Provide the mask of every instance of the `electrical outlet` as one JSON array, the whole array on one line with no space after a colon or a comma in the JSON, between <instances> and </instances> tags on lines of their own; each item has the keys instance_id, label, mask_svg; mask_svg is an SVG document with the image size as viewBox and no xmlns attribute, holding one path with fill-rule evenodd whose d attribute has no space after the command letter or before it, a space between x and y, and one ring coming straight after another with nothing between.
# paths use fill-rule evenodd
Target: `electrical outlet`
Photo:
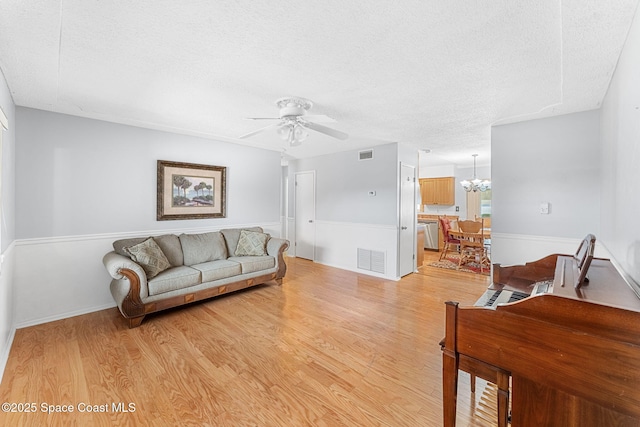
<instances>
[{"instance_id":1,"label":"electrical outlet","mask_svg":"<svg viewBox=\"0 0 640 427\"><path fill-rule=\"evenodd\" d=\"M456 212L459 212L460 208L459 210L459 206L456 206L455 209Z\"/></svg>"},{"instance_id":2,"label":"electrical outlet","mask_svg":"<svg viewBox=\"0 0 640 427\"><path fill-rule=\"evenodd\" d=\"M540 214L549 214L550 210L550 206L548 202L544 202L540 204Z\"/></svg>"}]
</instances>

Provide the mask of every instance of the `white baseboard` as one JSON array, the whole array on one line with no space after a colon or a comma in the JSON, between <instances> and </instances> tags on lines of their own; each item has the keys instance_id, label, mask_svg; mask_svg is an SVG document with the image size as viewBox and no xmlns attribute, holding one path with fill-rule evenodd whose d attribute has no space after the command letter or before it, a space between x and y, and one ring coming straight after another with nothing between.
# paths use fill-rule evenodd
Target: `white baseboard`
<instances>
[{"instance_id":1,"label":"white baseboard","mask_svg":"<svg viewBox=\"0 0 640 427\"><path fill-rule=\"evenodd\" d=\"M56 321L64 319L82 315L91 313L111 308L115 308L116 306L115 302L110 303L92 307L87 307L73 311L58 313L57 314L44 317L36 318L16 323L15 328L16 330L37 325Z\"/></svg>"},{"instance_id":2,"label":"white baseboard","mask_svg":"<svg viewBox=\"0 0 640 427\"><path fill-rule=\"evenodd\" d=\"M401 278L397 277L393 277L375 272L363 270L362 269L345 267L344 265L338 265L321 262L315 261L319 264L334 268L336 268L360 274L376 277L387 280L399 281Z\"/></svg>"},{"instance_id":3,"label":"white baseboard","mask_svg":"<svg viewBox=\"0 0 640 427\"><path fill-rule=\"evenodd\" d=\"M15 336L16 328L11 328L11 329L1 355L0 356L0 383L1 385L3 376L9 356L13 341Z\"/></svg>"}]
</instances>

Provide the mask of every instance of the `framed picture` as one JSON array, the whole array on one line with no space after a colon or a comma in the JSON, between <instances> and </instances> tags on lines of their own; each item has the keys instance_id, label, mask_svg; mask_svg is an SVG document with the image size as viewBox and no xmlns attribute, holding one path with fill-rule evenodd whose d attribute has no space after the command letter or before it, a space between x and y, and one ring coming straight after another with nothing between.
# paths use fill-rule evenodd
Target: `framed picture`
<instances>
[{"instance_id":1,"label":"framed picture","mask_svg":"<svg viewBox=\"0 0 640 427\"><path fill-rule=\"evenodd\" d=\"M222 218L226 217L226 167L215 166L158 160L157 165L157 220L172 220Z\"/></svg>"}]
</instances>

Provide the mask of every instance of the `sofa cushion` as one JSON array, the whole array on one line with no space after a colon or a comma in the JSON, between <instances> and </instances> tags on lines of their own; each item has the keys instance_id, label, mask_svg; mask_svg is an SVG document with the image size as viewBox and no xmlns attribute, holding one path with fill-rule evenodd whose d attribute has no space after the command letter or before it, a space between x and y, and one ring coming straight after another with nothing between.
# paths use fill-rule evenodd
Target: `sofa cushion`
<instances>
[{"instance_id":1,"label":"sofa cushion","mask_svg":"<svg viewBox=\"0 0 640 427\"><path fill-rule=\"evenodd\" d=\"M211 261L204 263L193 265L190 267L200 271L203 283L226 278L242 274L241 265L237 262L226 260L218 260L214 261Z\"/></svg>"},{"instance_id":2,"label":"sofa cushion","mask_svg":"<svg viewBox=\"0 0 640 427\"><path fill-rule=\"evenodd\" d=\"M228 256L236 256L236 250L240 236L241 230L254 231L259 232L263 232L263 229L260 227L249 227L251 228L239 229L224 229L219 232L223 234L226 243L228 252Z\"/></svg>"},{"instance_id":3,"label":"sofa cushion","mask_svg":"<svg viewBox=\"0 0 640 427\"><path fill-rule=\"evenodd\" d=\"M240 264L242 269L242 273L245 274L252 273L257 271L266 270L275 267L275 258L271 256L242 256L238 257L231 257L227 260L236 262Z\"/></svg>"},{"instance_id":4,"label":"sofa cushion","mask_svg":"<svg viewBox=\"0 0 640 427\"><path fill-rule=\"evenodd\" d=\"M266 255L266 244L269 236L267 234L255 231L241 230L237 246L235 252L235 256L259 256Z\"/></svg>"},{"instance_id":5,"label":"sofa cushion","mask_svg":"<svg viewBox=\"0 0 640 427\"><path fill-rule=\"evenodd\" d=\"M181 243L177 235L171 234L168 234L154 237L154 239L165 255L171 264L172 267L180 266L184 265L183 251L182 250Z\"/></svg>"},{"instance_id":6,"label":"sofa cushion","mask_svg":"<svg viewBox=\"0 0 640 427\"><path fill-rule=\"evenodd\" d=\"M171 265L162 251L153 238L150 237L142 242L132 246L124 247L125 252L130 255L131 259L139 264L144 270L147 276L147 279L151 279L163 271L171 267Z\"/></svg>"},{"instance_id":7,"label":"sofa cushion","mask_svg":"<svg viewBox=\"0 0 640 427\"><path fill-rule=\"evenodd\" d=\"M203 263L208 261L212 261L227 258L227 250L224 239L220 232L210 232L199 234L181 234L179 237L182 247L185 265L190 266Z\"/></svg>"},{"instance_id":8,"label":"sofa cushion","mask_svg":"<svg viewBox=\"0 0 640 427\"><path fill-rule=\"evenodd\" d=\"M157 244L161 249L170 263L173 267L182 265L184 264L181 245L178 236L171 234L165 234L167 235L155 236L154 239ZM117 240L113 244L114 251L119 254L125 256L130 257L130 254L125 251L124 248L136 245L146 240L149 237L144 237L140 238L133 238Z\"/></svg>"},{"instance_id":9,"label":"sofa cushion","mask_svg":"<svg viewBox=\"0 0 640 427\"><path fill-rule=\"evenodd\" d=\"M197 285L201 283L201 272L187 266L179 266L167 270L159 274L153 279L148 282L148 291L150 296L181 289L192 286Z\"/></svg>"}]
</instances>

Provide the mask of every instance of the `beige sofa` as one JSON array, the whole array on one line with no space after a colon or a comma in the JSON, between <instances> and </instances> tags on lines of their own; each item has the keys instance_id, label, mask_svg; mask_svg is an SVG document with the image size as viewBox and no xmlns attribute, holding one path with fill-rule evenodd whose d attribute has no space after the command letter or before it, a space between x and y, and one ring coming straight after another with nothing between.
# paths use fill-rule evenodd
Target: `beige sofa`
<instances>
[{"instance_id":1,"label":"beige sofa","mask_svg":"<svg viewBox=\"0 0 640 427\"><path fill-rule=\"evenodd\" d=\"M112 279L110 289L122 315L129 320L129 327L139 326L146 315L151 313L272 281L281 284L286 272L286 266L283 254L290 244L287 240L269 237L259 226L245 229L227 229L214 232L195 234L166 235L118 240L113 243L114 250L104 255L103 262Z\"/></svg>"}]
</instances>

